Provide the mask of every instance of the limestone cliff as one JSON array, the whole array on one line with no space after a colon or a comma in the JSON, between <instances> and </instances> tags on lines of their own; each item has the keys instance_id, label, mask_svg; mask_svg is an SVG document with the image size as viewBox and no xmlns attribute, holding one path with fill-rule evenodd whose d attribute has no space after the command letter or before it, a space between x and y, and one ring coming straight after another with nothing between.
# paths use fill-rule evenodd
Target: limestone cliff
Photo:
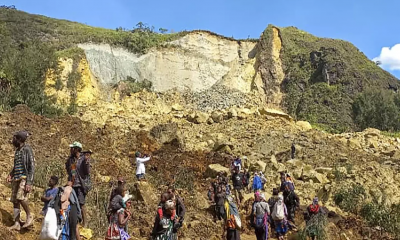
<instances>
[{"instance_id":1,"label":"limestone cliff","mask_svg":"<svg viewBox=\"0 0 400 240\"><path fill-rule=\"evenodd\" d=\"M85 50L91 71L101 84L117 84L119 81L124 80L129 76L138 81L148 80L152 82L155 91L162 92L174 89L181 91L185 90L198 91L206 90L217 84L221 84L238 90L244 92L250 92L253 83L257 81L259 77L255 68L256 55L257 51L255 42L229 40L203 32L193 32L177 40L165 44L161 47L152 49L147 53L140 56L122 48L113 46L106 44L79 44L78 46Z\"/></svg>"}]
</instances>

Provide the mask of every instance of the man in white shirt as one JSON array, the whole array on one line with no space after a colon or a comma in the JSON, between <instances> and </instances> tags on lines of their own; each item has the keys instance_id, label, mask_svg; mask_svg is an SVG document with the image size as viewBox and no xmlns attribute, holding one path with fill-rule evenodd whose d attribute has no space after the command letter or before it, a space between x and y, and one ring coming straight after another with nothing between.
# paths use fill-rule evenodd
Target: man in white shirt
<instances>
[{"instance_id":1,"label":"man in white shirt","mask_svg":"<svg viewBox=\"0 0 400 240\"><path fill-rule=\"evenodd\" d=\"M135 154L136 160L136 176L139 181L143 180L145 177L145 165L144 163L150 160L150 157L146 155L142 155L140 152L136 152Z\"/></svg>"}]
</instances>

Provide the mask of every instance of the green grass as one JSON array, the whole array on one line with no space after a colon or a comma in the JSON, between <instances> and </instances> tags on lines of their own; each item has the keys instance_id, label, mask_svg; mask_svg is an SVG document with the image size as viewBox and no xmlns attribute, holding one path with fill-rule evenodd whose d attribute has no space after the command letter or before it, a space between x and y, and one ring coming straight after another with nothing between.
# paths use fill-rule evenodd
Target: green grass
<instances>
[{"instance_id":1,"label":"green grass","mask_svg":"<svg viewBox=\"0 0 400 240\"><path fill-rule=\"evenodd\" d=\"M163 34L155 33L142 34L140 31L135 32L121 31L88 26L80 23L64 20L54 19L39 15L29 14L18 10L0 9L0 21L5 23L9 33L16 42L23 42L32 39L39 39L48 42L53 45L59 50L63 50L74 47L78 43L90 42L99 43L106 43L114 45L123 46L136 53L145 53L149 48L154 47L166 41L170 41L175 39L182 35L182 33Z\"/></svg>"},{"instance_id":2,"label":"green grass","mask_svg":"<svg viewBox=\"0 0 400 240\"><path fill-rule=\"evenodd\" d=\"M400 138L400 132L395 132L381 131L381 134L388 137Z\"/></svg>"}]
</instances>

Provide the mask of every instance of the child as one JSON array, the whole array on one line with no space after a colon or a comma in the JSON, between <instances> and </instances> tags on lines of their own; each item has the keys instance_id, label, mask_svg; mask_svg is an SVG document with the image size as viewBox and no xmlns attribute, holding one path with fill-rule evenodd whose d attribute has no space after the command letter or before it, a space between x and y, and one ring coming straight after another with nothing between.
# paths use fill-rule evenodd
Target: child
<instances>
[{"instance_id":1,"label":"child","mask_svg":"<svg viewBox=\"0 0 400 240\"><path fill-rule=\"evenodd\" d=\"M41 197L41 201L45 202L44 203L44 206L42 210L41 214L45 216L47 212L49 202L54 198L55 198L58 192L58 186L57 188L58 181L58 177L56 176L51 176L48 184L49 188L45 191L44 196Z\"/></svg>"}]
</instances>

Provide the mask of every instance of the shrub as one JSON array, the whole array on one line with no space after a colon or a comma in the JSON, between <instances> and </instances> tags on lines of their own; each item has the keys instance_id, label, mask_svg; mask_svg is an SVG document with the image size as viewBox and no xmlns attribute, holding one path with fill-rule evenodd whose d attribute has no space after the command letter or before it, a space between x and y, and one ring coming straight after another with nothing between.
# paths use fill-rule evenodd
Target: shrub
<instances>
[{"instance_id":1,"label":"shrub","mask_svg":"<svg viewBox=\"0 0 400 240\"><path fill-rule=\"evenodd\" d=\"M302 240L306 240L309 238L307 237L315 236L317 240L325 240L329 239L328 231L327 228L328 220L326 215L322 214L318 214L314 216L307 222L307 223L304 229L300 230L299 235L299 239Z\"/></svg>"},{"instance_id":2,"label":"shrub","mask_svg":"<svg viewBox=\"0 0 400 240\"><path fill-rule=\"evenodd\" d=\"M376 128L387 131L400 130L400 95L390 90L374 89L369 89L358 95L354 102L352 106L353 113L353 117L355 122L360 129L364 129L370 127Z\"/></svg>"},{"instance_id":3,"label":"shrub","mask_svg":"<svg viewBox=\"0 0 400 240\"><path fill-rule=\"evenodd\" d=\"M340 189L334 196L334 198L335 204L345 211L350 212L356 214L358 214L364 199L365 195L365 190L363 186L358 184L353 184L352 186L345 188L345 187Z\"/></svg>"}]
</instances>

